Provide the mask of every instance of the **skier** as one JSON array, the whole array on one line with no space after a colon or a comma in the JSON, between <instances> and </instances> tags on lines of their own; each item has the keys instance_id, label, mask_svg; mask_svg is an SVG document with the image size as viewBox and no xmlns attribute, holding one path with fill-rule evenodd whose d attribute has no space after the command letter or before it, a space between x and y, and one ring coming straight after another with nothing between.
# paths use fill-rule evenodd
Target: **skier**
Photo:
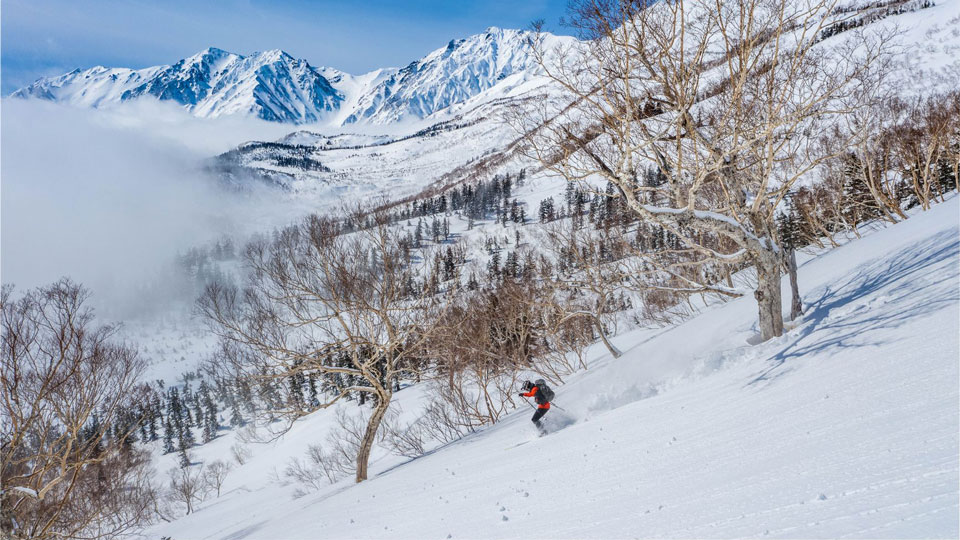
<instances>
[{"instance_id":1,"label":"skier","mask_svg":"<svg viewBox=\"0 0 960 540\"><path fill-rule=\"evenodd\" d=\"M518 394L522 397L534 397L538 405L537 409L531 420L536 426L542 435L547 433L540 419L550 410L550 398L552 398L553 392L547 388L545 382L538 380L539 386L528 380L524 382L522 388L527 392ZM541 391L541 385L545 388L547 392Z\"/></svg>"}]
</instances>

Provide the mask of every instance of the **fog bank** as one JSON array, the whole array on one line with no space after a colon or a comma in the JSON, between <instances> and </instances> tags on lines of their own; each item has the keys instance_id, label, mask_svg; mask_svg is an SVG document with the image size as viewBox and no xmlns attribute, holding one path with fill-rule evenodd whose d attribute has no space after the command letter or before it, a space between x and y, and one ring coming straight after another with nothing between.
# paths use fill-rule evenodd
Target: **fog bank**
<instances>
[{"instance_id":1,"label":"fog bank","mask_svg":"<svg viewBox=\"0 0 960 540\"><path fill-rule=\"evenodd\" d=\"M259 186L244 194L226 192L202 171L202 161L248 140L273 140L293 131L293 127L249 119L231 118L215 120L197 119L176 106L145 101L107 110L87 110L35 100L2 99L0 108L0 279L21 289L47 284L65 275L93 289L98 306L126 307L138 305L136 290L165 272L178 252L214 241L226 234L238 237L286 223L307 212L309 208L272 189Z\"/></svg>"}]
</instances>

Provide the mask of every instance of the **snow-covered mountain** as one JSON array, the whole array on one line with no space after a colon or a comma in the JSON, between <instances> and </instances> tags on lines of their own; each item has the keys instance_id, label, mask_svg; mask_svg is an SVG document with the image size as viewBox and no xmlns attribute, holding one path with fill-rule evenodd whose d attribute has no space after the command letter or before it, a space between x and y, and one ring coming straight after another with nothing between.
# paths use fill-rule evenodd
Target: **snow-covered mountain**
<instances>
[{"instance_id":1,"label":"snow-covered mountain","mask_svg":"<svg viewBox=\"0 0 960 540\"><path fill-rule=\"evenodd\" d=\"M347 133L327 135L310 131L296 131L276 141L250 141L214 158L207 164L226 184L236 187L249 186L252 181L260 181L323 204L344 197L359 200L382 197L386 192L393 200L417 194L432 185L447 186L465 179L500 173L516 173L535 164L517 154L514 143L519 135L489 118L503 114L502 101L486 101L454 116L449 120L435 122L415 132L396 136Z\"/></svg>"},{"instance_id":2,"label":"snow-covered mountain","mask_svg":"<svg viewBox=\"0 0 960 540\"><path fill-rule=\"evenodd\" d=\"M58 77L42 79L13 93L12 97L37 98L89 107L100 107L146 96L181 104L197 116L212 117L235 114L255 116L270 121L300 124L323 122L335 125L346 123L386 124L401 120L418 120L474 97L496 86L508 87L521 83L536 72L536 63L531 53L530 32L491 28L484 33L453 41L400 69L386 68L359 75L352 75L330 67L315 67L280 50L274 50L243 56L212 47L169 66L159 66L137 70L98 66L84 71L76 70ZM574 38L550 37L553 43L573 42Z\"/></svg>"},{"instance_id":3,"label":"snow-covered mountain","mask_svg":"<svg viewBox=\"0 0 960 540\"><path fill-rule=\"evenodd\" d=\"M179 103L199 117L215 117L239 113L277 122L310 123L319 121L331 111L338 110L344 98L318 70L302 59L295 59L279 49L243 56L214 48L209 48L172 65L136 70L98 66L85 71L75 70L59 77L43 79L14 93L13 97L33 97L84 106L97 107L147 96Z\"/></svg>"},{"instance_id":4,"label":"snow-covered mountain","mask_svg":"<svg viewBox=\"0 0 960 540\"><path fill-rule=\"evenodd\" d=\"M355 112L346 119L346 123L363 122L381 124L412 118L424 118L451 105L462 102L499 84L514 85L537 72L537 65L532 53L530 32L491 27L484 33L449 42L446 47L434 51L422 58L411 63L374 87L360 99ZM562 42L574 39L551 36L555 40Z\"/></svg>"}]
</instances>

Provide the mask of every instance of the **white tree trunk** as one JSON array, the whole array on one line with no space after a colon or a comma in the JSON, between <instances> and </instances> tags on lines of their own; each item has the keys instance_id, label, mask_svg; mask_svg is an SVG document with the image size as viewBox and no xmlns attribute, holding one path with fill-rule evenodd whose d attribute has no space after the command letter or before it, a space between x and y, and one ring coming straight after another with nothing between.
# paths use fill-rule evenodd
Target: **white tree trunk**
<instances>
[{"instance_id":1,"label":"white tree trunk","mask_svg":"<svg viewBox=\"0 0 960 540\"><path fill-rule=\"evenodd\" d=\"M602 324L598 319L594 318L594 323L600 336L601 340L610 354L614 358L619 358L622 356L622 352L614 345L609 340L606 334Z\"/></svg>"},{"instance_id":2,"label":"white tree trunk","mask_svg":"<svg viewBox=\"0 0 960 540\"><path fill-rule=\"evenodd\" d=\"M800 296L798 287L797 268L795 249L790 248L787 257L787 266L790 279L791 290L792 298L790 320L792 321L803 314L802 302Z\"/></svg>"},{"instance_id":3,"label":"white tree trunk","mask_svg":"<svg viewBox=\"0 0 960 540\"><path fill-rule=\"evenodd\" d=\"M361 442L356 464L356 482L361 482L367 479L368 464L370 455L375 438L382 420L386 413L389 406L390 396L379 396L378 402L369 420Z\"/></svg>"},{"instance_id":4,"label":"white tree trunk","mask_svg":"<svg viewBox=\"0 0 960 540\"><path fill-rule=\"evenodd\" d=\"M782 299L779 256L774 252L770 251L756 254L756 265L758 284L755 294L759 310L759 323L761 334L762 341L783 335Z\"/></svg>"}]
</instances>

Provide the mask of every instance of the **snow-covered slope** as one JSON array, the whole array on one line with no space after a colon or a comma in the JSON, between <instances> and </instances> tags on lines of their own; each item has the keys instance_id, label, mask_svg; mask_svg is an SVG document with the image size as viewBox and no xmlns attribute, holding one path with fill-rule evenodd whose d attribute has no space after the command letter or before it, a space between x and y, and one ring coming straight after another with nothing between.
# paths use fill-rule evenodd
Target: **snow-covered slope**
<instances>
[{"instance_id":1,"label":"snow-covered slope","mask_svg":"<svg viewBox=\"0 0 960 540\"><path fill-rule=\"evenodd\" d=\"M91 107L97 107L147 96L181 104L199 117L215 117L239 113L277 122L308 123L320 121L331 111L337 110L344 98L316 68L279 50L274 50L242 56L214 48L209 48L172 65L135 70L98 66L84 71L76 70L56 78L42 79L14 93L13 97L33 97Z\"/></svg>"},{"instance_id":2,"label":"snow-covered slope","mask_svg":"<svg viewBox=\"0 0 960 540\"><path fill-rule=\"evenodd\" d=\"M699 316L667 331L638 330L615 339L626 355L615 361L595 349L590 369L557 388L556 408L548 416L553 432L538 439L524 409L493 427L412 461L383 456L372 465L373 478L357 486L345 481L294 501L291 488L270 481L271 472L321 439L331 415L313 414L278 442L255 446L256 456L228 477L224 495L203 504L198 512L147 531L151 537L200 538L627 538L639 537L946 538L958 536L958 421L958 355L960 351L960 225L960 200L956 196L932 210L801 263L799 276L806 314L781 338L755 346L755 304L749 297L708 308ZM231 441L228 436L197 450L195 460L220 459ZM397 405L413 411L421 395L417 387L398 393Z\"/></svg>"},{"instance_id":3,"label":"snow-covered slope","mask_svg":"<svg viewBox=\"0 0 960 540\"><path fill-rule=\"evenodd\" d=\"M403 136L348 134L327 135L310 131L297 131L274 142L249 142L215 158L213 166L224 180L233 185L247 185L255 181L264 181L322 205L338 205L342 198L353 202L386 198L391 201L418 194L430 185L444 185L488 177L501 172L515 174L525 167L533 170L535 164L520 157L512 146L520 135L498 119L502 109L497 103L484 103L443 122L437 122L425 128Z\"/></svg>"},{"instance_id":4,"label":"snow-covered slope","mask_svg":"<svg viewBox=\"0 0 960 540\"><path fill-rule=\"evenodd\" d=\"M354 75L329 67L320 67L319 71L344 98L337 113L328 119L328 124L338 126L344 124L346 118L352 115L358 107L360 102L375 88L385 80L393 76L398 70L394 68L381 68L362 75Z\"/></svg>"}]
</instances>

